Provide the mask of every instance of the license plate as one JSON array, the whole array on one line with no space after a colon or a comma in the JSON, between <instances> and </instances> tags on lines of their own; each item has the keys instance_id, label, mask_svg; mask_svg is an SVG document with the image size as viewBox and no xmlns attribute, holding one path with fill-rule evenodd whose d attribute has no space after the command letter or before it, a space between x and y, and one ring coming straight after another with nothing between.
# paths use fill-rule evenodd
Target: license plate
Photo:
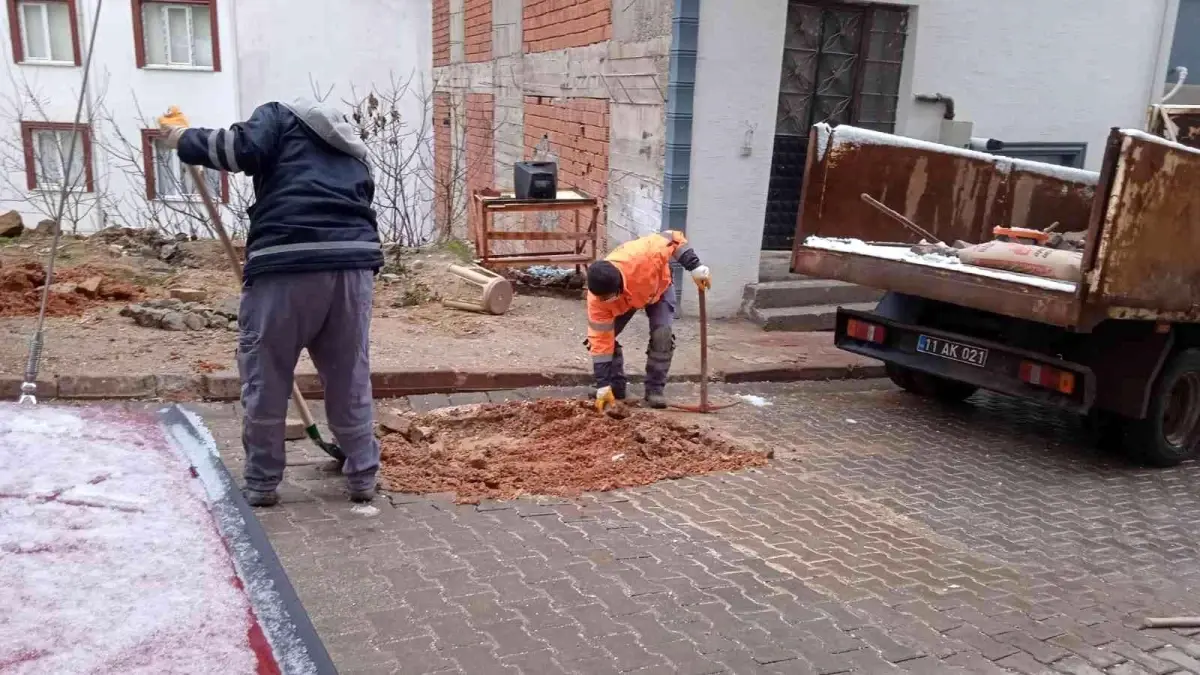
<instances>
[{"instance_id":1,"label":"license plate","mask_svg":"<svg viewBox=\"0 0 1200 675\"><path fill-rule=\"evenodd\" d=\"M918 352L978 367L984 367L989 354L988 350L942 339L924 335L920 335L917 344Z\"/></svg>"}]
</instances>

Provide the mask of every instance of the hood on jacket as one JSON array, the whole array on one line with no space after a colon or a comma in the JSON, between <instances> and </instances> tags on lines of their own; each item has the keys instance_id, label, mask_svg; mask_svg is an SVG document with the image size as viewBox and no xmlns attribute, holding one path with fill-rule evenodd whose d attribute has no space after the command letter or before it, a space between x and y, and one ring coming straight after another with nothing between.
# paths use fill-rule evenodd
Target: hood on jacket
<instances>
[{"instance_id":1,"label":"hood on jacket","mask_svg":"<svg viewBox=\"0 0 1200 675\"><path fill-rule=\"evenodd\" d=\"M298 117L303 124L334 148L366 163L369 150L356 133L352 125L345 121L344 117L337 109L323 103L301 97L290 102L280 103Z\"/></svg>"}]
</instances>

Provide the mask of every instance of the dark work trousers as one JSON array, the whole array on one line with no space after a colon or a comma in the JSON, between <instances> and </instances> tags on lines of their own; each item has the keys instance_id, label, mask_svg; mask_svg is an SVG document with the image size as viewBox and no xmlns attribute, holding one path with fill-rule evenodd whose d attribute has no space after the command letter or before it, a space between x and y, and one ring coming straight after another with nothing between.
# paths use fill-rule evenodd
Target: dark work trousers
<instances>
[{"instance_id":1,"label":"dark work trousers","mask_svg":"<svg viewBox=\"0 0 1200 675\"><path fill-rule=\"evenodd\" d=\"M331 432L347 458L343 470L353 491L374 488L381 450L374 434L369 358L369 334L375 277L369 269L262 275L243 289L239 313L238 365L242 384L241 400L244 411L243 442L246 455L245 478L247 488L258 491L273 491L282 479L286 463L285 428L296 365L303 349L307 348L324 387L324 401Z\"/></svg>"},{"instance_id":2,"label":"dark work trousers","mask_svg":"<svg viewBox=\"0 0 1200 675\"><path fill-rule=\"evenodd\" d=\"M650 340L647 351L645 387L647 393L664 393L674 350L674 342L672 327L676 307L673 283L665 291L659 301L645 307L644 310L649 320ZM622 347L618 341L615 348L612 364L612 385L615 391L622 392L627 388L627 380L624 369L624 359ZM638 310L632 310L617 317L614 323L615 334L618 338Z\"/></svg>"}]
</instances>

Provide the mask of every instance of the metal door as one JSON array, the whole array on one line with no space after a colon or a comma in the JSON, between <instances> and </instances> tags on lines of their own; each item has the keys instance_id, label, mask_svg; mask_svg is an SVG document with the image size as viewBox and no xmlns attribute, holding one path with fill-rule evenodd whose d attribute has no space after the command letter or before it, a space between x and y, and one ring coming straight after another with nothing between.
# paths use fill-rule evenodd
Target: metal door
<instances>
[{"instance_id":1,"label":"metal door","mask_svg":"<svg viewBox=\"0 0 1200 675\"><path fill-rule=\"evenodd\" d=\"M795 233L810 127L818 122L845 123L891 133L894 127L908 19L907 8L815 1L789 2L772 164L763 240L764 250L791 250Z\"/></svg>"}]
</instances>

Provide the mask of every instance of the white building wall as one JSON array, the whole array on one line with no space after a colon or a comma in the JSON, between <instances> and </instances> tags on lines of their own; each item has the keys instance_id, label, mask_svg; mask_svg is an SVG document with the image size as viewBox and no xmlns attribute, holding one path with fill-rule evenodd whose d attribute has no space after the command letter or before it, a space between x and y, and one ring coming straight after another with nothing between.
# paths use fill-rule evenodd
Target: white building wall
<instances>
[{"instance_id":1,"label":"white building wall","mask_svg":"<svg viewBox=\"0 0 1200 675\"><path fill-rule=\"evenodd\" d=\"M314 89L331 104L364 96L373 88L387 89L392 82L409 83L413 94L401 114L415 120L423 114L420 96L432 96L431 0L354 0L350 2L324 2L320 0L238 0L236 7L237 59L240 65L239 76L240 113L246 117L261 103L314 95Z\"/></svg>"},{"instance_id":2,"label":"white building wall","mask_svg":"<svg viewBox=\"0 0 1200 675\"><path fill-rule=\"evenodd\" d=\"M76 226L81 233L114 224L136 226L146 211L141 170L122 158L141 158L141 129L155 127L154 119L172 105L178 105L196 125L227 124L235 115L236 59L232 58L231 0L219 0L217 10L222 63L221 72L137 67L133 27L132 3L106 2L97 27L84 121L92 119L94 196L103 195L106 204L97 203ZM14 64L8 29L2 33L6 77L0 80L0 120L6 166L15 168L11 155L20 147L19 116L31 121L72 122L84 67ZM29 227L47 217L55 199L18 190L25 182L23 170L11 173L0 185L0 209L18 209ZM85 64L97 4L96 0L81 0L77 3L81 57ZM29 102L28 92L45 104L40 110ZM81 205L84 200L74 199L68 203Z\"/></svg>"},{"instance_id":3,"label":"white building wall","mask_svg":"<svg viewBox=\"0 0 1200 675\"><path fill-rule=\"evenodd\" d=\"M906 61L906 88L902 88L897 133L934 140L941 113L938 106L912 103L912 95L940 92L955 98L958 118L975 122L974 135L1014 142L1087 142L1087 168L1098 169L1102 161L1105 141L1112 126L1142 128L1151 98L1159 93L1167 68L1167 62L1179 0L1090 0L1086 5L1060 0L1006 0L1002 2L963 2L959 0L914 0L915 14Z\"/></svg>"},{"instance_id":4,"label":"white building wall","mask_svg":"<svg viewBox=\"0 0 1200 675\"><path fill-rule=\"evenodd\" d=\"M141 129L155 127L155 118L172 105L179 105L195 126L224 127L246 118L259 103L313 95L315 82L333 104L351 100L356 89L364 96L371 87L387 87L392 79L411 82L412 93L401 113L416 122L423 117L424 96L431 91L430 0L416 0L396 3L385 0L356 0L352 3L329 3L311 0L217 0L221 72L137 67L131 2L104 2L95 44L87 116L93 117L93 167L97 194L103 194L108 206L92 208L77 229L85 233L109 225L146 226L145 186L139 169L128 167L130 149L141 159ZM18 169L0 180L0 211L19 210L28 227L45 218L54 199L24 190L25 176L19 158L7 156L20 151L19 121L14 109L21 106L32 121L72 122L84 67L14 64L7 25L0 33L5 74L0 80L0 153L5 154L3 166ZM85 61L97 0L78 0L81 53ZM17 104L26 88L46 104L41 112ZM202 208L195 204L181 206L200 215ZM0 10L0 19L7 24L9 14ZM158 218L180 219L167 213Z\"/></svg>"},{"instance_id":5,"label":"white building wall","mask_svg":"<svg viewBox=\"0 0 1200 675\"><path fill-rule=\"evenodd\" d=\"M913 6L899 101L897 133L936 141L943 108L914 102L913 95L941 93L955 98L958 119L975 122L973 135L1015 142L1087 142L1087 167L1098 168L1111 126L1142 126L1151 97L1160 90L1179 0L1090 0L1085 4L1063 0L908 0L894 3ZM688 236L714 270L716 284L708 302L712 316L731 316L738 311L744 285L756 282L772 150L786 15L786 0L702 0L688 225Z\"/></svg>"},{"instance_id":6,"label":"white building wall","mask_svg":"<svg viewBox=\"0 0 1200 675\"><path fill-rule=\"evenodd\" d=\"M731 316L737 313L745 285L756 282L770 172L786 18L786 0L701 0L687 227L687 236L702 260L714 271L714 285L707 298L709 316ZM694 293L684 292L683 312L694 313ZM742 151L748 137L751 146L748 157Z\"/></svg>"}]
</instances>

